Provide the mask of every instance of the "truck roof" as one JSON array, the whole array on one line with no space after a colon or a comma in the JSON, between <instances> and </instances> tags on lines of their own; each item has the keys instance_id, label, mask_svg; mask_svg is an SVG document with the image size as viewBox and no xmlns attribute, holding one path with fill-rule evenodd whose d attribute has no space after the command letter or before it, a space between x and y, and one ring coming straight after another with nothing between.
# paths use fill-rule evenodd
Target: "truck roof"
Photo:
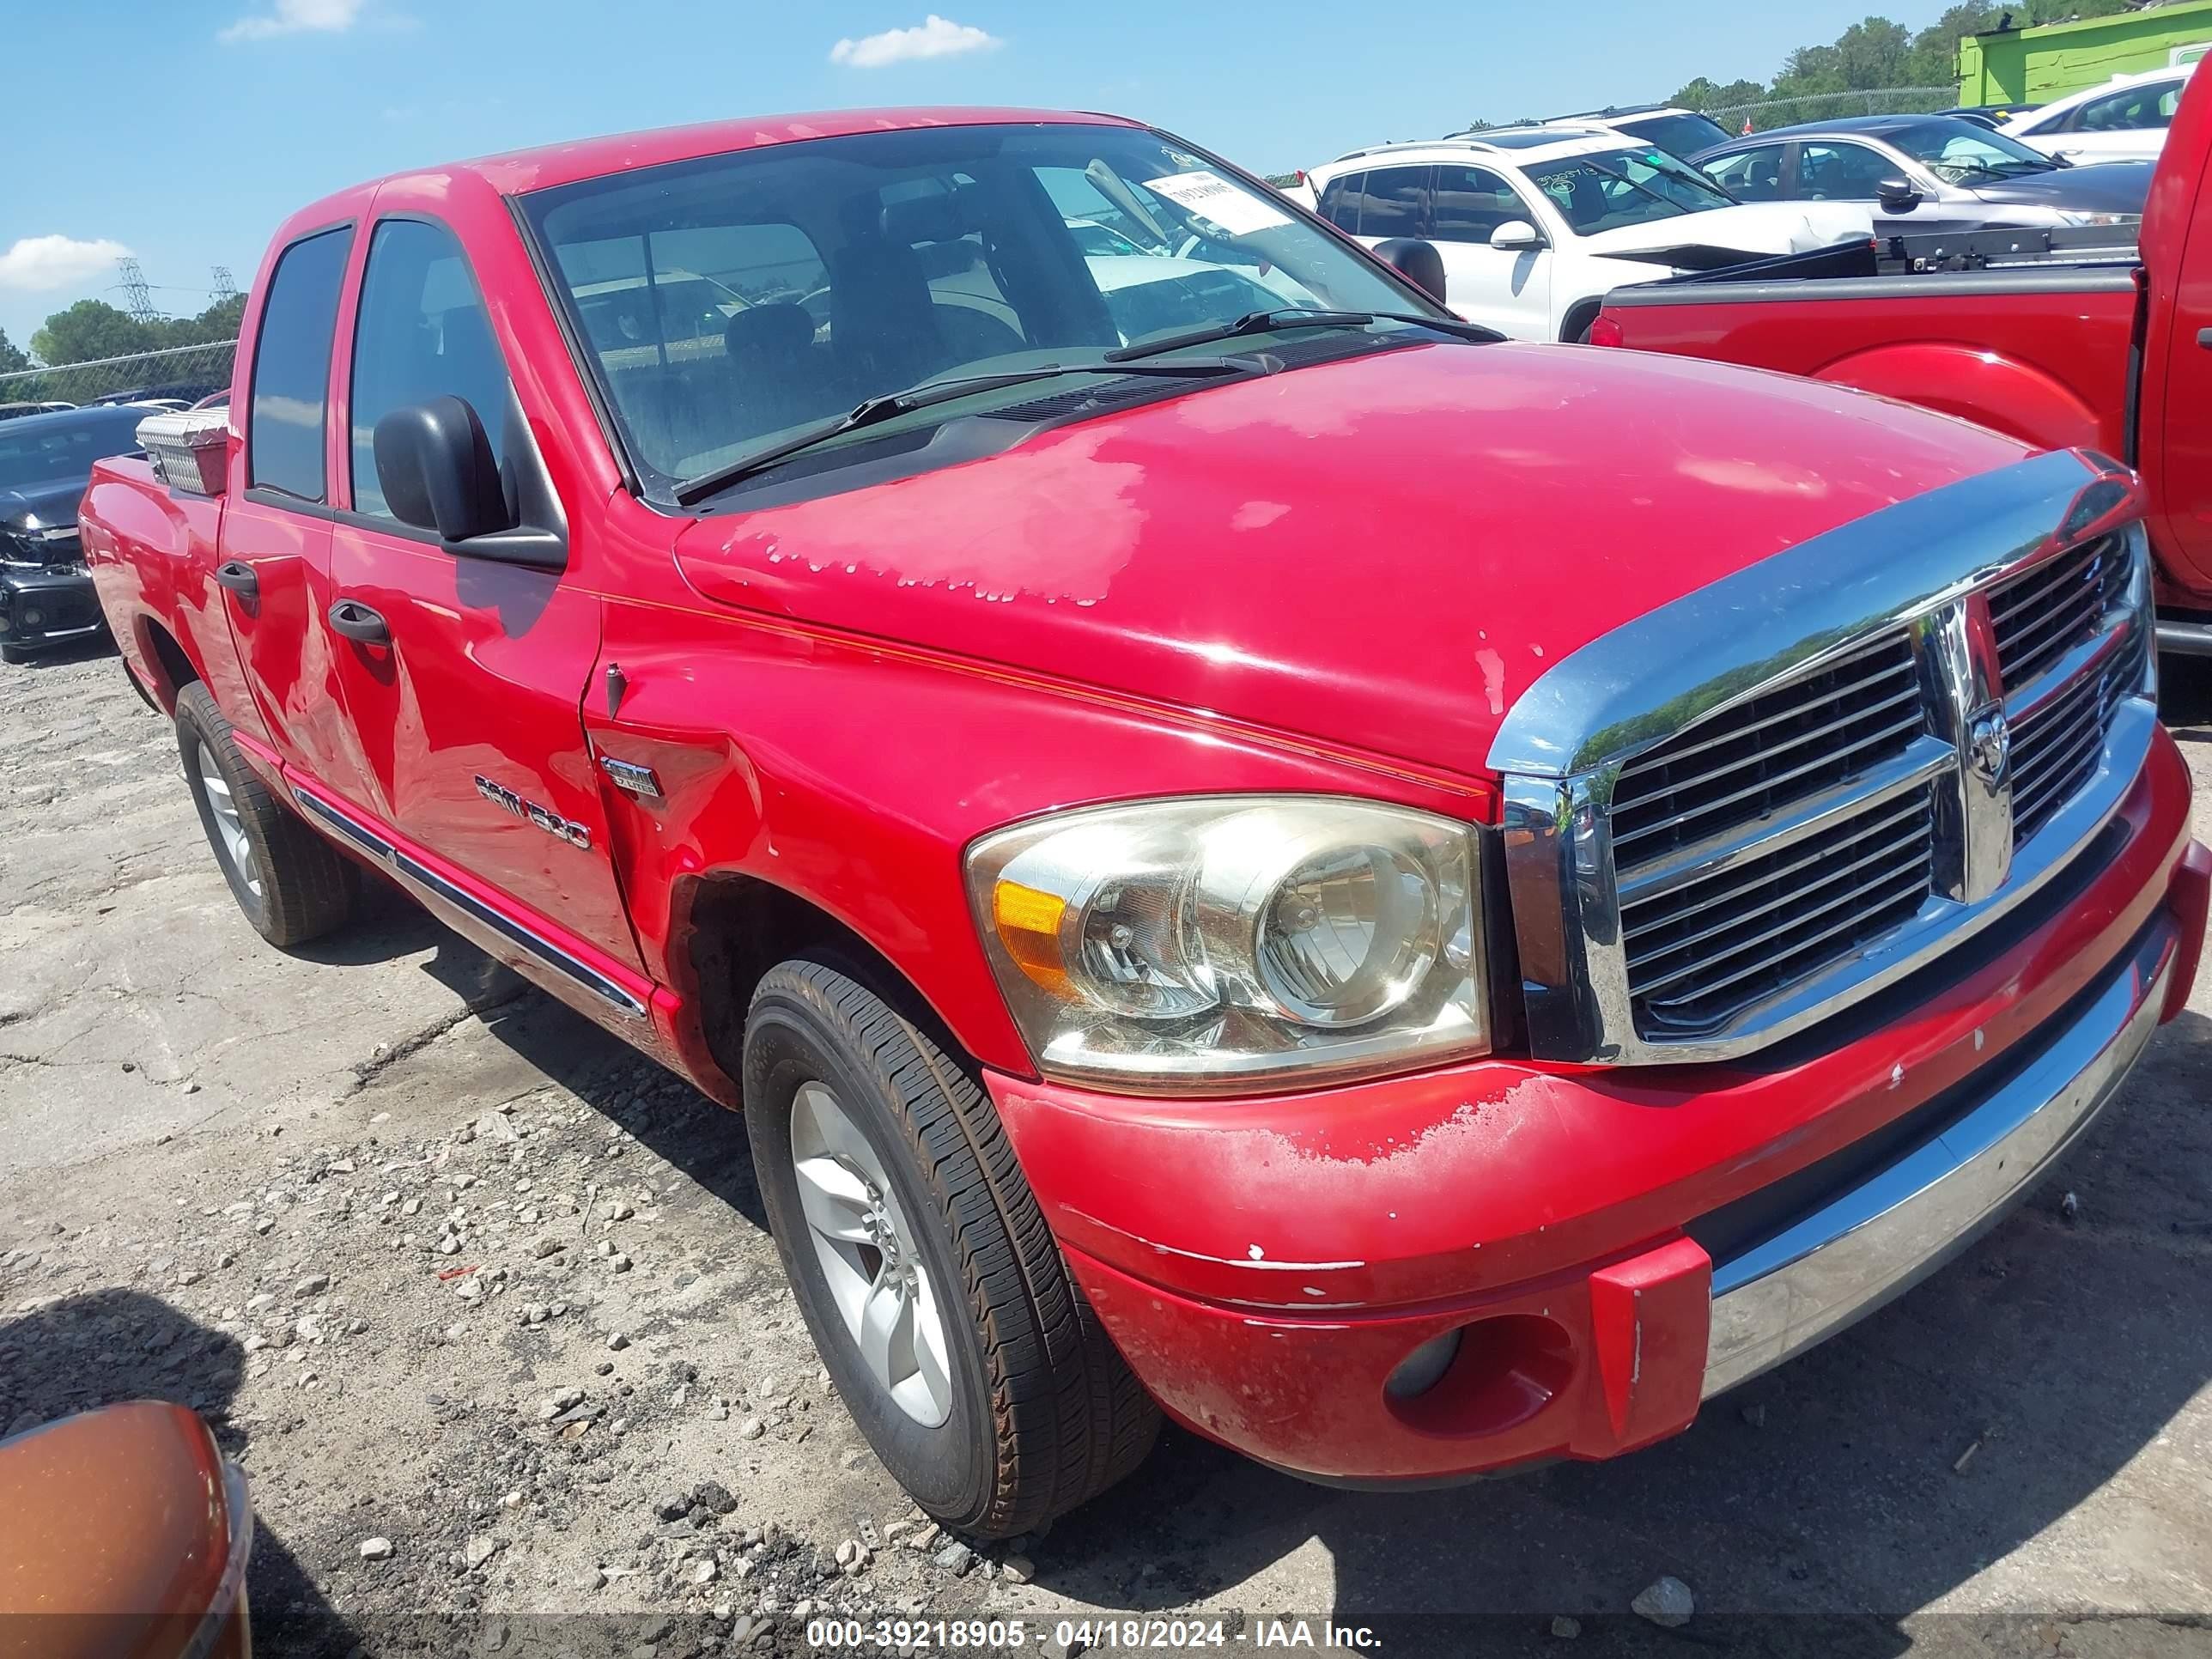
<instances>
[{"instance_id":1,"label":"truck roof","mask_svg":"<svg viewBox=\"0 0 2212 1659\"><path fill-rule=\"evenodd\" d=\"M501 195L515 195L624 171L787 143L866 132L947 126L1036 123L1136 125L1126 118L1109 114L1019 108L945 106L879 108L747 117L587 138L506 152L434 168L411 169L393 179L461 172L477 174Z\"/></svg>"}]
</instances>

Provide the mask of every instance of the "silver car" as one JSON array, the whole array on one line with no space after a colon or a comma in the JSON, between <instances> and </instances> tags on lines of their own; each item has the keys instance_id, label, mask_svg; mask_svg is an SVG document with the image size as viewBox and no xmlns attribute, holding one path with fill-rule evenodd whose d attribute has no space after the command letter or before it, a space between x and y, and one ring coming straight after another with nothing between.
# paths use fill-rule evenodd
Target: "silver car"
<instances>
[{"instance_id":1,"label":"silver car","mask_svg":"<svg viewBox=\"0 0 2212 1659\"><path fill-rule=\"evenodd\" d=\"M1734 196L1747 201L1820 200L1863 202L1870 206L1876 234L1949 233L1976 228L2051 227L2119 223L2141 217L2153 168L2139 161L2075 167L2057 161L1978 123L1948 116L1898 115L1850 118L1783 128L1741 137L1698 154L1695 163Z\"/></svg>"}]
</instances>

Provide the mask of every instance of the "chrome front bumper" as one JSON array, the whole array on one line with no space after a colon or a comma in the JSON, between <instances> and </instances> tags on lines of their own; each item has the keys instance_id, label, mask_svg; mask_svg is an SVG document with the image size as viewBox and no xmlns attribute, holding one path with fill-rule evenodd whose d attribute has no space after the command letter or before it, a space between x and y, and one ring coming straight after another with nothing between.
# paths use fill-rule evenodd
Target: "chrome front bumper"
<instances>
[{"instance_id":1,"label":"chrome front bumper","mask_svg":"<svg viewBox=\"0 0 2212 1659\"><path fill-rule=\"evenodd\" d=\"M2161 918L2111 971L2105 986L2067 1027L2020 1072L1945 1130L1874 1176L1747 1252L1715 1267L1710 1347L1702 1393L1707 1398L1747 1381L1887 1304L1963 1250L2020 1200L2116 1093L2155 1031L2177 953L2176 929Z\"/></svg>"}]
</instances>

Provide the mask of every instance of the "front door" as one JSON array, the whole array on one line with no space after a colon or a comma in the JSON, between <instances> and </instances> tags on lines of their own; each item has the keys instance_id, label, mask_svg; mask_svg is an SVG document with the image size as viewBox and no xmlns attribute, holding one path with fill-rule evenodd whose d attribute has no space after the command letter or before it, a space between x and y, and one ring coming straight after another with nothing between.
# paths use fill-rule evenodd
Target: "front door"
<instances>
[{"instance_id":1,"label":"front door","mask_svg":"<svg viewBox=\"0 0 2212 1659\"><path fill-rule=\"evenodd\" d=\"M389 824L489 902L503 920L544 936L570 934L628 968L640 962L613 867L596 771L581 726L580 702L599 648L600 604L556 572L502 563L448 550L434 532L404 525L390 511L376 473L372 438L377 421L393 410L447 395L476 409L504 466L540 466L475 278L453 233L426 218L387 217L375 225L362 281L345 404L351 436L344 502L332 533L333 641L345 702Z\"/></svg>"},{"instance_id":2,"label":"front door","mask_svg":"<svg viewBox=\"0 0 2212 1659\"><path fill-rule=\"evenodd\" d=\"M246 442L222 517L220 581L239 659L254 703L259 732L287 763L330 792L359 806L374 806L374 796L360 749L346 723L323 617L329 605L332 526L325 459L327 392L337 310L354 234L349 226L302 238L284 250L273 269L260 315L244 421Z\"/></svg>"},{"instance_id":3,"label":"front door","mask_svg":"<svg viewBox=\"0 0 2212 1659\"><path fill-rule=\"evenodd\" d=\"M1503 225L1519 222L1537 229L1544 222L1501 174L1480 167L1440 163L1432 169L1430 234L1444 265L1449 306L1461 316L1520 340L1547 341L1552 338L1552 250L1544 245L1506 250L1490 246L1492 235Z\"/></svg>"}]
</instances>

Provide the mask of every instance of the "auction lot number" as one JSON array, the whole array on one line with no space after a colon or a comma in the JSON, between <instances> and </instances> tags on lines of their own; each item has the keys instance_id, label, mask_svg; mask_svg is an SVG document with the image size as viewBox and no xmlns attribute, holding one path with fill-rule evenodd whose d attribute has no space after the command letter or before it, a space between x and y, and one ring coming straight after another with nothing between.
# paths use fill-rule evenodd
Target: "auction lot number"
<instances>
[{"instance_id":1,"label":"auction lot number","mask_svg":"<svg viewBox=\"0 0 2212 1659\"><path fill-rule=\"evenodd\" d=\"M816 1619L806 1624L805 1638L811 1648L845 1650L915 1649L938 1651L965 1650L990 1653L1020 1650L1051 1636L1060 1650L1137 1651L1225 1646L1228 1639L1223 1620L1124 1619L1062 1620L1049 1626L1018 1620L900 1620Z\"/></svg>"}]
</instances>

